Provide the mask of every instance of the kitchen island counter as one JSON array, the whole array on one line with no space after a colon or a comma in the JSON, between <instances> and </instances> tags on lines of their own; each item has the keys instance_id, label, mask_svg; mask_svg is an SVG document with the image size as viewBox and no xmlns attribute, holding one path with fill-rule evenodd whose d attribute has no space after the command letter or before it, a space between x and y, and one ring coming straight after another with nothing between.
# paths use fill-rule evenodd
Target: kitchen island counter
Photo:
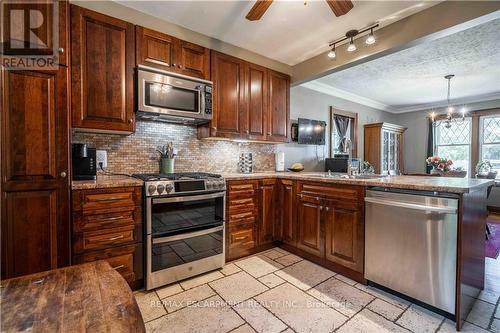
<instances>
[{"instance_id":1,"label":"kitchen island counter","mask_svg":"<svg viewBox=\"0 0 500 333\"><path fill-rule=\"evenodd\" d=\"M323 172L257 172L259 173L245 174L237 173L223 174L223 177L228 180L237 180L275 178L296 180L326 182L326 183L356 185L367 186L376 186L414 190L431 191L462 194L471 192L477 189L494 185L494 181L485 179L460 178L425 176L391 176L376 178L352 178L328 177L328 174Z\"/></svg>"}]
</instances>

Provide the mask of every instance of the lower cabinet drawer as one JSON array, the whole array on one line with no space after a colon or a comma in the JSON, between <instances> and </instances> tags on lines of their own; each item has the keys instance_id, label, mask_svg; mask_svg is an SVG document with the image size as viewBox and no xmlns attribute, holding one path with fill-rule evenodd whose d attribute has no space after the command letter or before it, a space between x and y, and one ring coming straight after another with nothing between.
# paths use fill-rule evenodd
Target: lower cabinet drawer
<instances>
[{"instance_id":1,"label":"lower cabinet drawer","mask_svg":"<svg viewBox=\"0 0 500 333\"><path fill-rule=\"evenodd\" d=\"M88 251L103 249L120 245L123 245L135 242L139 240L136 234L136 226L132 225L133 226L120 227L95 231L84 232L77 235L74 244L74 249L76 253L80 253Z\"/></svg>"},{"instance_id":2,"label":"lower cabinet drawer","mask_svg":"<svg viewBox=\"0 0 500 333\"><path fill-rule=\"evenodd\" d=\"M244 228L238 227L234 229L229 231L229 248L244 249L251 248L255 246L255 231L252 225Z\"/></svg>"},{"instance_id":3,"label":"lower cabinet drawer","mask_svg":"<svg viewBox=\"0 0 500 333\"><path fill-rule=\"evenodd\" d=\"M228 215L228 220L230 224L231 224L240 223L238 224L246 223L250 223L255 222L255 219L256 215L255 211L249 211L245 212L241 212L233 213L229 212Z\"/></svg>"},{"instance_id":4,"label":"lower cabinet drawer","mask_svg":"<svg viewBox=\"0 0 500 333\"><path fill-rule=\"evenodd\" d=\"M75 256L74 260L76 264L78 264L100 260L106 260L110 265L112 267L120 273L131 286L134 286L135 281L143 278L143 243L138 243L129 245L106 249L104 250L94 251Z\"/></svg>"},{"instance_id":5,"label":"lower cabinet drawer","mask_svg":"<svg viewBox=\"0 0 500 333\"><path fill-rule=\"evenodd\" d=\"M136 220L140 221L140 208L139 210L102 214L86 215L74 214L73 219L74 232L79 232L100 229L104 228L117 227L127 225L133 225L136 221Z\"/></svg>"}]
</instances>

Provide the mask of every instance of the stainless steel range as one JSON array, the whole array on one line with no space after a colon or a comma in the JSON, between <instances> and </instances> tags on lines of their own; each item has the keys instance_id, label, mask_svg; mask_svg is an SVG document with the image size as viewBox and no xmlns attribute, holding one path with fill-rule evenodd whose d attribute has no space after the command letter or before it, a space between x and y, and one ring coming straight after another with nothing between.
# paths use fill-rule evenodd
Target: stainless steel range
<instances>
[{"instance_id":1,"label":"stainless steel range","mask_svg":"<svg viewBox=\"0 0 500 333\"><path fill-rule=\"evenodd\" d=\"M146 235L146 289L148 290L222 267L225 262L225 236L224 232L225 192L225 180L219 175L204 173L176 173L174 174L138 174L133 176L144 180Z\"/></svg>"}]
</instances>

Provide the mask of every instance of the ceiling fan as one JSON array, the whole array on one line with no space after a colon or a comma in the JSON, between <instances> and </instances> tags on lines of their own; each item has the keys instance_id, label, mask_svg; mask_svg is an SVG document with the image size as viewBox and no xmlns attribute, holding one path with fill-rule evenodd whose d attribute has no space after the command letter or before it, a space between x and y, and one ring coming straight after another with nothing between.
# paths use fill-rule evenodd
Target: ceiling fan
<instances>
[{"instance_id":1,"label":"ceiling fan","mask_svg":"<svg viewBox=\"0 0 500 333\"><path fill-rule=\"evenodd\" d=\"M247 20L254 21L259 20L264 14L271 4L272 4L273 0L257 0L253 7L251 9L246 16ZM348 0L325 0L328 4L333 12L337 17L347 14L353 7L352 1Z\"/></svg>"}]
</instances>

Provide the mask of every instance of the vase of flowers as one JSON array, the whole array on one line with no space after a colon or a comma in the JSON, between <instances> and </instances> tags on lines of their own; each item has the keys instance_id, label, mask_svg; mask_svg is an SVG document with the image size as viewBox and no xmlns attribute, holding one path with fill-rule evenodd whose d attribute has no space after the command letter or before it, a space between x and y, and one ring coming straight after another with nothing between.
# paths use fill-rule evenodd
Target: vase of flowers
<instances>
[{"instance_id":1,"label":"vase of flowers","mask_svg":"<svg viewBox=\"0 0 500 333\"><path fill-rule=\"evenodd\" d=\"M442 174L450 171L453 164L452 160L451 160L437 156L431 156L426 159L427 166L428 165L432 167L431 174Z\"/></svg>"},{"instance_id":2,"label":"vase of flowers","mask_svg":"<svg viewBox=\"0 0 500 333\"><path fill-rule=\"evenodd\" d=\"M164 174L173 173L174 173L174 159L176 155L175 149L173 148L173 144L174 143L170 142L166 145L164 145L157 148L157 150L160 154L160 173Z\"/></svg>"}]
</instances>

